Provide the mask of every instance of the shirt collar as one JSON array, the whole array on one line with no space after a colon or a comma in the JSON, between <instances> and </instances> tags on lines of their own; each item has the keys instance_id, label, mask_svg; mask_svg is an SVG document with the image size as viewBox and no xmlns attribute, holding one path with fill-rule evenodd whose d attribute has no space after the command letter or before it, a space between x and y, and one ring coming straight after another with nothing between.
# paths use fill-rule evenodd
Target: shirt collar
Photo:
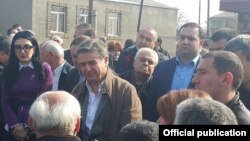
<instances>
[{"instance_id":1,"label":"shirt collar","mask_svg":"<svg viewBox=\"0 0 250 141\"><path fill-rule=\"evenodd\" d=\"M62 70L65 63L66 62L63 63L56 68L53 72L54 75L56 75L60 73L61 73Z\"/></svg>"},{"instance_id":2,"label":"shirt collar","mask_svg":"<svg viewBox=\"0 0 250 141\"><path fill-rule=\"evenodd\" d=\"M33 69L34 69L34 66L31 61L28 65L24 65L19 62L19 70L23 69L21 68L29 67Z\"/></svg>"},{"instance_id":3,"label":"shirt collar","mask_svg":"<svg viewBox=\"0 0 250 141\"><path fill-rule=\"evenodd\" d=\"M104 80L99 84L98 89L98 95L99 95L102 89L103 83L104 85L105 80ZM88 82L87 80L86 82L86 86L89 91L92 91L91 87Z\"/></svg>"},{"instance_id":4,"label":"shirt collar","mask_svg":"<svg viewBox=\"0 0 250 141\"><path fill-rule=\"evenodd\" d=\"M197 55L197 56L187 63L188 64L192 62L192 63L196 64L198 61L200 57L200 55ZM179 56L177 56L176 59L177 63L182 64L179 58Z\"/></svg>"}]
</instances>

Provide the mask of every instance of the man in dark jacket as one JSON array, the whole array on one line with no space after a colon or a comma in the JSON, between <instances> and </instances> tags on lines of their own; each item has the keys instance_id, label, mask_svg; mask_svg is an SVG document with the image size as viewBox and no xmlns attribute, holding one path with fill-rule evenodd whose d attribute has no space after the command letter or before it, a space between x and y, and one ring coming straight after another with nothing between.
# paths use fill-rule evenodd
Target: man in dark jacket
<instances>
[{"instance_id":1,"label":"man in dark jacket","mask_svg":"<svg viewBox=\"0 0 250 141\"><path fill-rule=\"evenodd\" d=\"M10 47L10 42L8 38L1 35L0 36L0 95L2 95L2 91L3 79L3 71L4 67L8 64L9 59ZM0 108L0 140L2 140L4 129L4 124L2 112L2 108ZM1 104L1 97L0 99L0 106Z\"/></svg>"},{"instance_id":2,"label":"man in dark jacket","mask_svg":"<svg viewBox=\"0 0 250 141\"><path fill-rule=\"evenodd\" d=\"M250 35L239 35L229 41L225 48L226 51L230 51L234 53L238 56L242 63L244 71L244 77L241 85L238 90L240 94L240 98L246 107L250 110Z\"/></svg>"},{"instance_id":3,"label":"man in dark jacket","mask_svg":"<svg viewBox=\"0 0 250 141\"><path fill-rule=\"evenodd\" d=\"M157 111L156 108L156 99L155 95L151 94L149 94L152 77L153 72L158 62L158 57L157 53L153 50L149 48L142 48L137 52L133 65L133 70L120 75L120 77L128 81L133 85L134 85L137 91L137 93L141 101L142 105L142 109L143 119L151 121L155 121L157 117L156 116L155 111Z\"/></svg>"},{"instance_id":4,"label":"man in dark jacket","mask_svg":"<svg viewBox=\"0 0 250 141\"><path fill-rule=\"evenodd\" d=\"M250 125L250 112L245 106L240 99L240 95L237 91L243 79L244 72L242 64L240 60L234 53L226 51L211 51L203 56L201 61L197 68L197 72L191 81L194 83L196 89L200 89L205 91L209 93L213 99L222 103L228 106L234 113L238 121L238 124L245 124Z\"/></svg>"}]
</instances>

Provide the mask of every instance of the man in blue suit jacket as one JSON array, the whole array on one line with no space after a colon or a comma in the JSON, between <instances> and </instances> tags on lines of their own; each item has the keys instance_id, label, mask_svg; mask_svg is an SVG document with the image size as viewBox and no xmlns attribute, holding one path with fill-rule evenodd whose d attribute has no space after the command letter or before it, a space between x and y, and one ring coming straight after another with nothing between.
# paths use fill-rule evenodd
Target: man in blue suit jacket
<instances>
[{"instance_id":1,"label":"man in blue suit jacket","mask_svg":"<svg viewBox=\"0 0 250 141\"><path fill-rule=\"evenodd\" d=\"M179 33L177 44L177 56L169 60L163 61L158 64L155 70L153 75L152 86L150 92L152 94L156 96L155 102L157 101L159 97L165 94L171 90L175 90L182 89L192 88L191 80L200 59L200 52L202 48L203 42L203 31L201 27L197 24L195 23L186 23L180 28ZM153 113L155 121L158 117L157 113Z\"/></svg>"}]
</instances>

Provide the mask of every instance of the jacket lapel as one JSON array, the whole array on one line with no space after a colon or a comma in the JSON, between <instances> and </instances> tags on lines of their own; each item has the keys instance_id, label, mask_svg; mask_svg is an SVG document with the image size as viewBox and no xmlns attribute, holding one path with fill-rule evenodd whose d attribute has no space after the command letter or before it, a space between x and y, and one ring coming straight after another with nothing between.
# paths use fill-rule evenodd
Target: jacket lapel
<instances>
[{"instance_id":1,"label":"jacket lapel","mask_svg":"<svg viewBox=\"0 0 250 141\"><path fill-rule=\"evenodd\" d=\"M96 122L96 121L101 114L104 109L105 105L107 104L109 100L109 96L105 93L102 93L102 96L99 104L96 112L95 117L92 128L93 130L94 125Z\"/></svg>"},{"instance_id":2,"label":"jacket lapel","mask_svg":"<svg viewBox=\"0 0 250 141\"><path fill-rule=\"evenodd\" d=\"M84 126L85 128L86 117L87 113L88 101L89 96L90 95L86 94L83 100L83 105L81 106L82 118L82 124L81 122L83 128Z\"/></svg>"},{"instance_id":3,"label":"jacket lapel","mask_svg":"<svg viewBox=\"0 0 250 141\"><path fill-rule=\"evenodd\" d=\"M201 56L200 56L196 64L195 65L195 69L192 76L191 80L188 86L189 90L190 89L194 88L194 83L193 85L192 80L196 72L197 66L198 66L201 59Z\"/></svg>"}]
</instances>

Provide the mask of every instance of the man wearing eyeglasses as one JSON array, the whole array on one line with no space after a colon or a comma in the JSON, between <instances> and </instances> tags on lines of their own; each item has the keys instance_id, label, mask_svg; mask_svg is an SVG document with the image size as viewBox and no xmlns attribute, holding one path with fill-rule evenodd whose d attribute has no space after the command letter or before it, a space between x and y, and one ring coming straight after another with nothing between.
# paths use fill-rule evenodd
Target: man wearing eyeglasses
<instances>
[{"instance_id":1,"label":"man wearing eyeglasses","mask_svg":"<svg viewBox=\"0 0 250 141\"><path fill-rule=\"evenodd\" d=\"M203 42L203 30L198 24L190 22L185 24L180 28L177 43L177 56L169 60L163 61L158 64L155 70L153 77L152 84L152 88L150 93L156 95L156 100L161 96L167 93L168 91L173 90L192 88L191 81L193 75L200 59L200 52L202 48ZM155 118L157 118L157 114L156 112Z\"/></svg>"}]
</instances>

